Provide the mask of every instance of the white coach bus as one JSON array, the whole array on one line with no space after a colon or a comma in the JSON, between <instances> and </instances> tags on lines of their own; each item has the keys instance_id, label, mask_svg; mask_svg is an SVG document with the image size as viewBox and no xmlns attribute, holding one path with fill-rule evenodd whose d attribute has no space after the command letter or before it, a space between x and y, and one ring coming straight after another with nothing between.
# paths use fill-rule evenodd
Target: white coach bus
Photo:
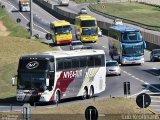
<instances>
[{"instance_id":1,"label":"white coach bus","mask_svg":"<svg viewBox=\"0 0 160 120\"><path fill-rule=\"evenodd\" d=\"M58 0L59 5L63 5L68 6L69 4L69 0Z\"/></svg>"},{"instance_id":2,"label":"white coach bus","mask_svg":"<svg viewBox=\"0 0 160 120\"><path fill-rule=\"evenodd\" d=\"M62 51L51 51L43 53L28 55L20 57L18 69L17 82L17 96L16 94L17 101L36 102L60 102L61 99L82 96L83 100L88 97L92 97L97 94L105 90L106 85L105 83L106 76L105 78L106 73L105 62L105 52L102 50L95 50L93 49L89 50L82 49L84 50Z\"/></svg>"}]
</instances>

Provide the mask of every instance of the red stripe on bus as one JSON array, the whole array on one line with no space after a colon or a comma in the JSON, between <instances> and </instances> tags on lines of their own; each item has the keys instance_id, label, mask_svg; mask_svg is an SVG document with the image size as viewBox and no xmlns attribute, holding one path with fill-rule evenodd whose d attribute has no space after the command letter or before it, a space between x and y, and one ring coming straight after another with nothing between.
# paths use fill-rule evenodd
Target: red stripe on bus
<instances>
[{"instance_id":1,"label":"red stripe on bus","mask_svg":"<svg viewBox=\"0 0 160 120\"><path fill-rule=\"evenodd\" d=\"M53 94L50 100L51 101L55 100L54 99L54 96L57 89L60 89L61 95L62 97L64 92L65 94L66 90L70 84L71 82L72 84L72 82L75 78L77 76L70 77L72 76L67 76L72 78L64 78L64 73L67 72L71 72L75 73L77 71L75 70L73 71L63 71L57 81L56 86L54 90Z\"/></svg>"}]
</instances>

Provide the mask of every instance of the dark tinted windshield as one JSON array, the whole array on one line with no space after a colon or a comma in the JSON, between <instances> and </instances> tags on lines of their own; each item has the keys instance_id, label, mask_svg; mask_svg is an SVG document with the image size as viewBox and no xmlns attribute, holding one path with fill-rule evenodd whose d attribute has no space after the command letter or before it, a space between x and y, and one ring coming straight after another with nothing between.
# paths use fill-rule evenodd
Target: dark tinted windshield
<instances>
[{"instance_id":1,"label":"dark tinted windshield","mask_svg":"<svg viewBox=\"0 0 160 120\"><path fill-rule=\"evenodd\" d=\"M122 41L125 42L129 42L142 41L143 40L142 36L140 32L126 32L122 34Z\"/></svg>"},{"instance_id":2,"label":"dark tinted windshield","mask_svg":"<svg viewBox=\"0 0 160 120\"><path fill-rule=\"evenodd\" d=\"M83 28L82 31L82 35L98 35L98 31L97 28Z\"/></svg>"},{"instance_id":3,"label":"dark tinted windshield","mask_svg":"<svg viewBox=\"0 0 160 120\"><path fill-rule=\"evenodd\" d=\"M45 80L46 82L47 74L44 72L19 72L18 77L18 89L30 89L28 90L32 89L39 90L40 87L44 87L46 83Z\"/></svg>"},{"instance_id":4,"label":"dark tinted windshield","mask_svg":"<svg viewBox=\"0 0 160 120\"><path fill-rule=\"evenodd\" d=\"M159 49L155 50L154 49L153 54L160 54L160 49L158 50Z\"/></svg>"},{"instance_id":5,"label":"dark tinted windshield","mask_svg":"<svg viewBox=\"0 0 160 120\"><path fill-rule=\"evenodd\" d=\"M81 27L92 27L97 26L97 24L95 20L83 20L85 21L81 21Z\"/></svg>"},{"instance_id":6,"label":"dark tinted windshield","mask_svg":"<svg viewBox=\"0 0 160 120\"><path fill-rule=\"evenodd\" d=\"M72 46L79 45L83 45L82 42L72 42Z\"/></svg>"},{"instance_id":7,"label":"dark tinted windshield","mask_svg":"<svg viewBox=\"0 0 160 120\"><path fill-rule=\"evenodd\" d=\"M118 66L119 65L118 62L107 62L106 65L106 67L111 66Z\"/></svg>"},{"instance_id":8,"label":"dark tinted windshield","mask_svg":"<svg viewBox=\"0 0 160 120\"><path fill-rule=\"evenodd\" d=\"M123 45L123 55L128 56L140 56L144 54L144 50L143 45L131 46Z\"/></svg>"},{"instance_id":9,"label":"dark tinted windshield","mask_svg":"<svg viewBox=\"0 0 160 120\"><path fill-rule=\"evenodd\" d=\"M55 27L55 34L62 34L71 33L71 27L69 26L58 26L60 27Z\"/></svg>"}]
</instances>

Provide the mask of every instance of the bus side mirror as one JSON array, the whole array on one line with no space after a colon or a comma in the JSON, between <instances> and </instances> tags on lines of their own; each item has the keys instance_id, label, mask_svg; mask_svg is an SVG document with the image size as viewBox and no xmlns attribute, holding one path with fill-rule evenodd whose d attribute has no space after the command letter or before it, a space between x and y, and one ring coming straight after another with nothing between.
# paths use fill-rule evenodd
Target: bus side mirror
<instances>
[{"instance_id":1,"label":"bus side mirror","mask_svg":"<svg viewBox=\"0 0 160 120\"><path fill-rule=\"evenodd\" d=\"M48 88L49 84L49 78L46 78L46 85Z\"/></svg>"},{"instance_id":2,"label":"bus side mirror","mask_svg":"<svg viewBox=\"0 0 160 120\"><path fill-rule=\"evenodd\" d=\"M16 86L16 80L17 76L16 74L13 78L12 76L12 86Z\"/></svg>"}]
</instances>

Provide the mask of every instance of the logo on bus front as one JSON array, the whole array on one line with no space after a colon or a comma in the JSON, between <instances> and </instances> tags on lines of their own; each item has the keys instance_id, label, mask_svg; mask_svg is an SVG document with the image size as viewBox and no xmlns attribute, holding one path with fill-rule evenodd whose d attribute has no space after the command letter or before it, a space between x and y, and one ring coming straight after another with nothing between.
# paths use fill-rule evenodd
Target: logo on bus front
<instances>
[{"instance_id":1,"label":"logo on bus front","mask_svg":"<svg viewBox=\"0 0 160 120\"><path fill-rule=\"evenodd\" d=\"M31 61L33 62L29 62L26 66L27 69L34 69L38 67L39 66L39 62L35 61Z\"/></svg>"}]
</instances>

